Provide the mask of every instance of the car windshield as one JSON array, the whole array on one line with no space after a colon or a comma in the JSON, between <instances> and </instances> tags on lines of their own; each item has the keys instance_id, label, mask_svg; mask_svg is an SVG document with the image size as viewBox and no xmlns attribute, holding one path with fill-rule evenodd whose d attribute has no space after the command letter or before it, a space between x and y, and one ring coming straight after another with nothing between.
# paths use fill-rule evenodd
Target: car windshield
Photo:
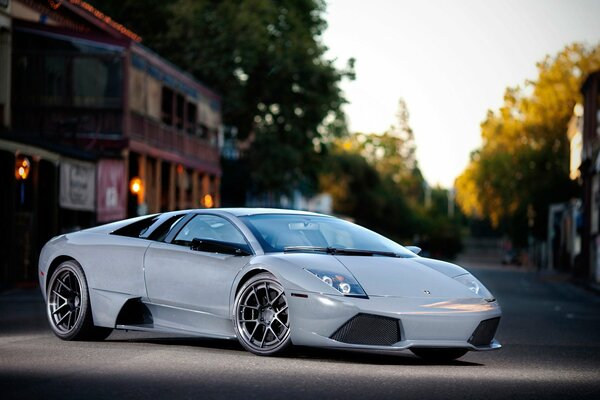
<instances>
[{"instance_id":1,"label":"car windshield","mask_svg":"<svg viewBox=\"0 0 600 400\"><path fill-rule=\"evenodd\" d=\"M254 234L266 253L296 251L325 251L332 254L349 255L377 255L401 257L415 257L415 254L400 245L385 237L355 224L334 217L293 214L260 214L256 215L239 217Z\"/></svg>"}]
</instances>

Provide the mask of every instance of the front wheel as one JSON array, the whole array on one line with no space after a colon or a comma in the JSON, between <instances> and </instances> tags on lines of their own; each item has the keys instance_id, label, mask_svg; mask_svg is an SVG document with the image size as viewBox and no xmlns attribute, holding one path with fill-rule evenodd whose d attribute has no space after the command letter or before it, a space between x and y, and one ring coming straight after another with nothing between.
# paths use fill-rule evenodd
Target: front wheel
<instances>
[{"instance_id":1,"label":"front wheel","mask_svg":"<svg viewBox=\"0 0 600 400\"><path fill-rule=\"evenodd\" d=\"M450 361L455 360L461 357L466 354L468 350L457 348L414 348L410 350L416 355L426 360L431 361Z\"/></svg>"},{"instance_id":2,"label":"front wheel","mask_svg":"<svg viewBox=\"0 0 600 400\"><path fill-rule=\"evenodd\" d=\"M83 270L75 260L68 260L59 265L50 278L47 295L47 313L50 325L56 336L64 340L103 340L112 332L111 328L94 327L87 283Z\"/></svg>"},{"instance_id":3,"label":"front wheel","mask_svg":"<svg viewBox=\"0 0 600 400\"><path fill-rule=\"evenodd\" d=\"M287 300L283 288L272 274L262 273L253 277L241 288L236 297L234 313L234 325L238 339L242 346L252 353L263 356L281 354L291 346L290 332L289 311Z\"/></svg>"}]
</instances>

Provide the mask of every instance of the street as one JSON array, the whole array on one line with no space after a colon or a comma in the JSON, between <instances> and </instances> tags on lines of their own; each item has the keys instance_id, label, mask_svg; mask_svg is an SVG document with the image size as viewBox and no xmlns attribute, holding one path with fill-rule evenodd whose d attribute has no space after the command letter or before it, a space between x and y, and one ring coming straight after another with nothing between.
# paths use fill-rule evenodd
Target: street
<instances>
[{"instance_id":1,"label":"street","mask_svg":"<svg viewBox=\"0 0 600 400\"><path fill-rule=\"evenodd\" d=\"M445 364L431 364L417 358L408 352L395 356L373 355L297 348L292 355L281 358L259 357L246 352L236 342L184 338L164 335L116 331L104 342L63 342L54 336L47 325L41 296L37 290L17 290L0 295L0 391L2 399L39 398L199 398L271 398L294 399L329 398L439 398L483 399L498 398L600 398L600 296L555 277L521 271L515 268L470 268L498 298L504 313L497 336L504 348L494 352L470 352L458 361Z\"/></svg>"}]
</instances>

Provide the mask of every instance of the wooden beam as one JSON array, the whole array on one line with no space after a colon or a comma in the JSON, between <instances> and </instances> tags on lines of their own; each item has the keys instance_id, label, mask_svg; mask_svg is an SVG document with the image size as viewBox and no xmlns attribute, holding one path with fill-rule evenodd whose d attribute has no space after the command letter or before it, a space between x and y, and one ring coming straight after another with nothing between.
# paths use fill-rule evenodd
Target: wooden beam
<instances>
[{"instance_id":1,"label":"wooden beam","mask_svg":"<svg viewBox=\"0 0 600 400\"><path fill-rule=\"evenodd\" d=\"M154 184L155 190L154 195L154 199L155 207L153 211L155 213L161 212L161 208L162 204L161 200L162 196L162 159L156 159L155 164Z\"/></svg>"},{"instance_id":2,"label":"wooden beam","mask_svg":"<svg viewBox=\"0 0 600 400\"><path fill-rule=\"evenodd\" d=\"M169 211L176 209L176 168L174 164L170 163L169 168L169 179L168 202L168 207Z\"/></svg>"}]
</instances>

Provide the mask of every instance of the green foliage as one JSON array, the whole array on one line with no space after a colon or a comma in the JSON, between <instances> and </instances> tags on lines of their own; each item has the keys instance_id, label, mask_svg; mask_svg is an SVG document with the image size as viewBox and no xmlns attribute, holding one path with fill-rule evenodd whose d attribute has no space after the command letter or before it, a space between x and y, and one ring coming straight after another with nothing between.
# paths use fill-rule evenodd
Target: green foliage
<instances>
[{"instance_id":1,"label":"green foliage","mask_svg":"<svg viewBox=\"0 0 600 400\"><path fill-rule=\"evenodd\" d=\"M579 44L572 44L553 57L548 56L538 64L538 78L534 81L525 83L524 87L507 88L504 98L504 105L496 112L489 111L481 126L483 145L471 155L471 162L456 182L458 203L467 215L490 219L494 226L502 225L519 245L525 245L527 230L540 239L546 238L548 208L550 204L565 201L577 195L576 184L569 180L569 144L566 132L575 104L581 101L579 90L583 80L593 70L600 68L600 46L589 48Z\"/></svg>"},{"instance_id":2,"label":"green foliage","mask_svg":"<svg viewBox=\"0 0 600 400\"><path fill-rule=\"evenodd\" d=\"M320 178L321 188L332 195L334 202L334 212L352 217L358 223L366 226L386 235L399 240L411 237L415 229L415 216L405 198L398 190L397 185L388 177L381 175L374 166L358 153L345 151L336 147L327 158L326 173L321 174Z\"/></svg>"},{"instance_id":3,"label":"green foliage","mask_svg":"<svg viewBox=\"0 0 600 400\"><path fill-rule=\"evenodd\" d=\"M319 178L321 189L331 195L334 201L334 211L353 218L359 223L396 240L402 243L413 243L424 246L429 253L444 258L452 258L461 250L460 218L448 218L448 191L438 188L431 190L432 203L428 208L424 206L426 184L415 158L415 147L413 134L409 124L406 104L401 100L399 104L398 121L384 134L365 134L359 133L333 141L330 145L326 165Z\"/></svg>"},{"instance_id":4,"label":"green foliage","mask_svg":"<svg viewBox=\"0 0 600 400\"><path fill-rule=\"evenodd\" d=\"M255 141L245 156L255 191L284 192L305 182L314 180L320 163L318 155L322 143L331 134L344 134L343 118L339 118L341 106L345 101L338 86L343 78L354 78L353 60L349 60L347 69L339 70L325 56L326 47L321 43L321 35L327 26L324 18L325 2L321 0L276 1L268 0L222 1L200 0L174 0L141 2L134 0L108 0L99 4L107 13L131 28L143 37L143 43L210 86L223 95L223 120L225 124L237 127L241 140L250 137Z\"/></svg>"},{"instance_id":5,"label":"green foliage","mask_svg":"<svg viewBox=\"0 0 600 400\"><path fill-rule=\"evenodd\" d=\"M354 79L354 60L349 60L346 69L339 70L325 56L326 49L320 38L327 26L324 19L325 4L324 0L246 0L242 1L186 0L141 1L133 0L107 0L97 3L102 10L143 37L143 43L210 86L223 95L223 124L237 127L241 139L251 139L252 146L239 163L224 162L223 194L240 198L247 190L242 186L250 181L250 189L275 195L299 187L306 191L317 190L315 182L333 195L336 211L395 239L410 243L415 234L427 236L439 255L453 255L457 246L450 243L460 239L452 220L423 206L425 182L415 157L415 145L406 102L399 100L396 122L386 133L348 136L346 120L341 108L345 101L339 87L341 79Z\"/></svg>"},{"instance_id":6,"label":"green foliage","mask_svg":"<svg viewBox=\"0 0 600 400\"><path fill-rule=\"evenodd\" d=\"M455 205L452 197L447 189L437 187L431 189L431 204L424 210L425 214L425 227L423 231L425 234L427 249L433 257L439 258L454 259L458 253L462 250L461 229L465 221L464 215L462 215ZM449 206L455 214L450 214Z\"/></svg>"}]
</instances>

